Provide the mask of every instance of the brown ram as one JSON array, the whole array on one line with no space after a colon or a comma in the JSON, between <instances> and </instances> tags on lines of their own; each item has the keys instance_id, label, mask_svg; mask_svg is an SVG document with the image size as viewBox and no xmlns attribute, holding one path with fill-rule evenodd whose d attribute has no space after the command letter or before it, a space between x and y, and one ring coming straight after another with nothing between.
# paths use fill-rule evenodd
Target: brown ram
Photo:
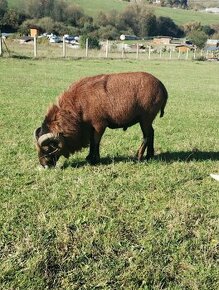
<instances>
[{"instance_id":1,"label":"brown ram","mask_svg":"<svg viewBox=\"0 0 219 290\"><path fill-rule=\"evenodd\" d=\"M147 158L154 156L154 132L152 123L159 111L162 118L168 95L166 89L162 83L156 78L150 74L143 72L127 72L129 73L107 74L84 78L74 83L59 98L57 104L52 105L49 109L43 122L41 127L35 130L35 136L40 164L45 167L55 166L58 158L62 155L68 158L70 154L80 150L84 147L90 146L89 153L87 159L92 165L100 161L99 148L100 140L106 128L121 128L125 129L139 122L143 133L143 141L137 153L138 160L142 160L144 152L147 146Z\"/></svg>"}]
</instances>

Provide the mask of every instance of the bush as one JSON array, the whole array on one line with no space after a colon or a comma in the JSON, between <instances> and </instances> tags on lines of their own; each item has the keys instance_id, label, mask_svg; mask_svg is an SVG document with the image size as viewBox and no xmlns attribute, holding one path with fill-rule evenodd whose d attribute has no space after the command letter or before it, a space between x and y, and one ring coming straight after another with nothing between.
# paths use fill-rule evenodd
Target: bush
<instances>
[{"instance_id":1,"label":"bush","mask_svg":"<svg viewBox=\"0 0 219 290\"><path fill-rule=\"evenodd\" d=\"M80 38L80 44L81 48L85 48L86 46L86 40L88 37L88 48L91 49L100 49L100 44L98 38L96 37L86 35L82 35Z\"/></svg>"},{"instance_id":2,"label":"bush","mask_svg":"<svg viewBox=\"0 0 219 290\"><path fill-rule=\"evenodd\" d=\"M197 30L195 30L191 32L188 35L188 39L199 48L203 48L208 38L207 34L205 32Z\"/></svg>"},{"instance_id":3,"label":"bush","mask_svg":"<svg viewBox=\"0 0 219 290\"><path fill-rule=\"evenodd\" d=\"M100 27L98 31L98 34L101 39L105 39L112 40L119 38L120 34L116 28L110 25L108 25L104 27L102 26Z\"/></svg>"},{"instance_id":4,"label":"bush","mask_svg":"<svg viewBox=\"0 0 219 290\"><path fill-rule=\"evenodd\" d=\"M194 60L199 61L206 61L206 57L202 56L199 57Z\"/></svg>"}]
</instances>

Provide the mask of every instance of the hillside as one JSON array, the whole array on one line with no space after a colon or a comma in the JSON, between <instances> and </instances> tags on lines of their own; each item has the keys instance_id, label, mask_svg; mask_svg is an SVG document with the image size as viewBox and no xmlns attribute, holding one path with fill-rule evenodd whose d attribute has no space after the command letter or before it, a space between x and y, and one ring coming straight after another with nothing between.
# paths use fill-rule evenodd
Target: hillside
<instances>
[{"instance_id":1,"label":"hillside","mask_svg":"<svg viewBox=\"0 0 219 290\"><path fill-rule=\"evenodd\" d=\"M201 22L203 26L204 25L207 25L218 24L219 20L219 14L214 14L202 12L191 10L175 9L164 7L157 7L155 10L155 14L158 16L163 16L172 18L176 24L181 25L182 25L189 22Z\"/></svg>"},{"instance_id":2,"label":"hillside","mask_svg":"<svg viewBox=\"0 0 219 290\"><path fill-rule=\"evenodd\" d=\"M177 9L173 9L165 7L161 7L149 6L153 7L154 13L158 16L163 16L172 18L175 23L179 25L182 25L189 22L200 22L204 25L218 24L219 20L219 14L213 14L201 12L190 10ZM84 9L85 13L91 16L95 17L101 10L106 12L110 10L115 9L120 11L125 8L129 3L118 0L66 0L69 2L75 3L79 5ZM21 7L27 1L23 0L8 0L9 6L12 7Z\"/></svg>"}]
</instances>

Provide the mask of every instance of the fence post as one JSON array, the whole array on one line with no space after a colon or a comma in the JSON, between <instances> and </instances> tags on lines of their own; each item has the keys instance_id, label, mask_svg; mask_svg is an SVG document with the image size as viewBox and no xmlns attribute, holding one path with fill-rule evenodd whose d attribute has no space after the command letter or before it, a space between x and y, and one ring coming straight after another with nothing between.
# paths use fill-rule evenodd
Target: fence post
<instances>
[{"instance_id":1,"label":"fence post","mask_svg":"<svg viewBox=\"0 0 219 290\"><path fill-rule=\"evenodd\" d=\"M88 57L88 49L89 43L89 39L87 37L86 42L86 57Z\"/></svg>"},{"instance_id":2,"label":"fence post","mask_svg":"<svg viewBox=\"0 0 219 290\"><path fill-rule=\"evenodd\" d=\"M2 37L0 35L0 56L4 55L3 54L2 45Z\"/></svg>"},{"instance_id":3,"label":"fence post","mask_svg":"<svg viewBox=\"0 0 219 290\"><path fill-rule=\"evenodd\" d=\"M34 56L36 59L37 55L37 37L35 34L34 39Z\"/></svg>"},{"instance_id":4,"label":"fence post","mask_svg":"<svg viewBox=\"0 0 219 290\"><path fill-rule=\"evenodd\" d=\"M151 46L149 46L148 58L150 59L151 57Z\"/></svg>"},{"instance_id":5,"label":"fence post","mask_svg":"<svg viewBox=\"0 0 219 290\"><path fill-rule=\"evenodd\" d=\"M170 52L169 59L172 59L172 50L170 48Z\"/></svg>"},{"instance_id":6,"label":"fence post","mask_svg":"<svg viewBox=\"0 0 219 290\"><path fill-rule=\"evenodd\" d=\"M63 58L67 57L66 56L66 45L65 38L63 35Z\"/></svg>"},{"instance_id":7,"label":"fence post","mask_svg":"<svg viewBox=\"0 0 219 290\"><path fill-rule=\"evenodd\" d=\"M188 60L189 52L189 48L187 48L186 57L187 61Z\"/></svg>"},{"instance_id":8,"label":"fence post","mask_svg":"<svg viewBox=\"0 0 219 290\"><path fill-rule=\"evenodd\" d=\"M178 59L180 59L180 48L178 54Z\"/></svg>"},{"instance_id":9,"label":"fence post","mask_svg":"<svg viewBox=\"0 0 219 290\"><path fill-rule=\"evenodd\" d=\"M109 40L107 40L106 43L106 56L105 54L106 58L108 58L108 54L109 46Z\"/></svg>"},{"instance_id":10,"label":"fence post","mask_svg":"<svg viewBox=\"0 0 219 290\"><path fill-rule=\"evenodd\" d=\"M193 58L196 59L196 49L194 49L194 53Z\"/></svg>"},{"instance_id":11,"label":"fence post","mask_svg":"<svg viewBox=\"0 0 219 290\"><path fill-rule=\"evenodd\" d=\"M140 58L139 57L139 44L137 42L136 51L136 59Z\"/></svg>"}]
</instances>

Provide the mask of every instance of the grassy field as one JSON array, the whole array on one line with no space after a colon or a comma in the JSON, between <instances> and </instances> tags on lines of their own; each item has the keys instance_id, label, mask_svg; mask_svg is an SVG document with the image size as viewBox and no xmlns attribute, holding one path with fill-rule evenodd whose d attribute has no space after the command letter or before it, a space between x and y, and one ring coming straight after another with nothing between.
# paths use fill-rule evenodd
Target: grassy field
<instances>
[{"instance_id":1,"label":"grassy field","mask_svg":"<svg viewBox=\"0 0 219 290\"><path fill-rule=\"evenodd\" d=\"M154 10L155 15L160 16L169 17L173 19L176 24L181 25L190 22L200 22L204 25L218 24L219 20L219 14L206 13L190 10L177 9L173 9L165 7L157 7L153 5L148 6ZM84 9L85 13L94 17L101 11L107 12L113 9L120 11L122 11L129 3L118 0L75 0L68 0L68 2L80 5ZM9 6L12 7L22 7L24 4L24 0L8 0Z\"/></svg>"},{"instance_id":2,"label":"grassy field","mask_svg":"<svg viewBox=\"0 0 219 290\"><path fill-rule=\"evenodd\" d=\"M209 173L219 173L218 113L219 109L218 84L219 67L217 63L184 61L88 60L25 60L0 58L0 129L1 135L0 154L0 289L64 289L194 289L219 290L219 208L219 183L209 177ZM163 81L169 92L169 99L164 118L154 121L156 157L149 162L139 163L133 158L142 138L138 124L124 132L120 130L107 130L101 144L102 163L97 166L89 166L85 161L87 149L74 155L68 160L60 160L59 167L53 170L39 170L33 139L33 130L41 124L48 105L73 81L83 76L122 71L147 71L152 73Z\"/></svg>"}]
</instances>

